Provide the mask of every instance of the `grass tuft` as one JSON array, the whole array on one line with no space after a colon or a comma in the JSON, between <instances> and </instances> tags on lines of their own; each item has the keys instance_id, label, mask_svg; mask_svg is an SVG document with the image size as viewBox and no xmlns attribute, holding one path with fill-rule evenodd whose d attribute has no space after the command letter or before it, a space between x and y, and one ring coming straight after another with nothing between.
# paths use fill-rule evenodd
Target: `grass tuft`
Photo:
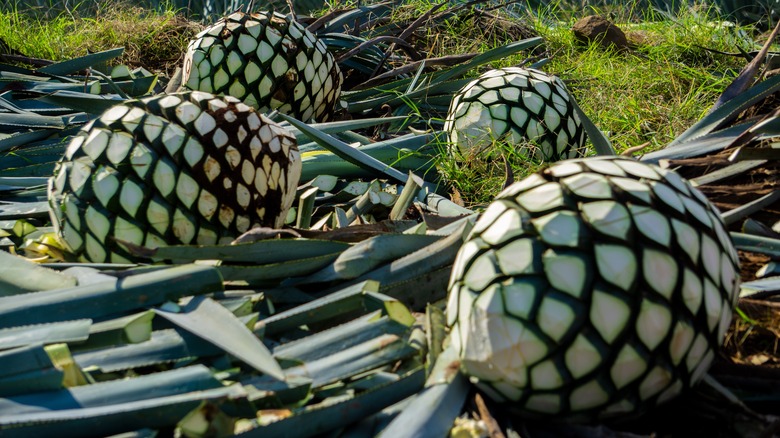
<instances>
[{"instance_id":1,"label":"grass tuft","mask_svg":"<svg viewBox=\"0 0 780 438\"><path fill-rule=\"evenodd\" d=\"M187 43L199 30L199 24L187 20L173 9L151 11L121 3L110 3L81 17L78 9L49 18L16 10L0 11L0 38L11 51L28 57L54 61L61 61L112 48L124 47L126 53L117 61L133 67L143 67L155 73L170 76L181 61Z\"/></svg>"}]
</instances>

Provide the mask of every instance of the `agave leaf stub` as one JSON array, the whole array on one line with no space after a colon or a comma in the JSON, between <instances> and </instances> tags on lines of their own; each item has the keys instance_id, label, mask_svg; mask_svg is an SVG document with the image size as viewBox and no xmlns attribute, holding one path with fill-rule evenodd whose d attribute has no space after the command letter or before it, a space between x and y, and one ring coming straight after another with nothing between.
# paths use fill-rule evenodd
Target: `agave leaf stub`
<instances>
[{"instance_id":1,"label":"agave leaf stub","mask_svg":"<svg viewBox=\"0 0 780 438\"><path fill-rule=\"evenodd\" d=\"M251 14L236 12L208 27L191 40L186 51L183 67L183 88L233 96L263 113L275 110L306 122L324 122L332 117L339 97L343 80L339 66L322 41L290 17L274 12L259 12Z\"/></svg>"},{"instance_id":2,"label":"agave leaf stub","mask_svg":"<svg viewBox=\"0 0 780 438\"><path fill-rule=\"evenodd\" d=\"M294 137L286 130L233 97L222 97L202 92L185 92L128 101L111 108L81 130L70 142L49 183L49 202L52 221L58 234L73 253L88 261L123 263L133 259L129 252L118 244L117 240L151 248L175 244L210 245L228 241L257 226L280 228L293 201L301 172L301 160Z\"/></svg>"},{"instance_id":3,"label":"agave leaf stub","mask_svg":"<svg viewBox=\"0 0 780 438\"><path fill-rule=\"evenodd\" d=\"M450 282L447 315L453 342L460 355L463 370L489 395L500 402L510 402L524 417L566 418L573 421L637 414L673 398L700 380L708 369L728 330L740 288L738 255L717 209L696 189L677 174L624 157L606 156L564 161L554 165L506 188L481 216L456 257Z\"/></svg>"},{"instance_id":4,"label":"agave leaf stub","mask_svg":"<svg viewBox=\"0 0 780 438\"><path fill-rule=\"evenodd\" d=\"M464 86L452 99L444 128L447 133L451 151L456 157L467 157L472 154L484 152L490 154L488 149L496 140L506 140L517 146L522 154L531 159L552 161L583 156L586 136L581 120L572 103L573 99L563 82L558 78L535 69L508 67L489 71Z\"/></svg>"}]
</instances>

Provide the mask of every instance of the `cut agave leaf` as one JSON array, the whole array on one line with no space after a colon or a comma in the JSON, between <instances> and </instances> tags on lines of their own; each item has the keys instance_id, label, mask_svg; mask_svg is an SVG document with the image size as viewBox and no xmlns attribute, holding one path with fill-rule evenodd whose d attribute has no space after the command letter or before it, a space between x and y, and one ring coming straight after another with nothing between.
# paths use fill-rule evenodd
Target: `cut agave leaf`
<instances>
[{"instance_id":1,"label":"cut agave leaf","mask_svg":"<svg viewBox=\"0 0 780 438\"><path fill-rule=\"evenodd\" d=\"M265 346L255 335L228 310L210 298L199 296L191 299L182 309L181 313L177 313L156 309L156 313L180 327L220 348L226 352L238 358L258 371L280 380L284 380L284 373L279 365Z\"/></svg>"},{"instance_id":2,"label":"cut agave leaf","mask_svg":"<svg viewBox=\"0 0 780 438\"><path fill-rule=\"evenodd\" d=\"M20 188L28 188L45 186L48 182L48 178L38 177L16 177L8 178L0 177L0 186L11 188L11 187Z\"/></svg>"},{"instance_id":3,"label":"cut agave leaf","mask_svg":"<svg viewBox=\"0 0 780 438\"><path fill-rule=\"evenodd\" d=\"M386 437L437 437L448 436L455 419L459 415L464 404L470 388L467 378L458 371L459 365L459 357L454 348L447 348L439 356L430 375L426 380L425 389L416 394L405 410L400 413L379 435Z\"/></svg>"},{"instance_id":4,"label":"cut agave leaf","mask_svg":"<svg viewBox=\"0 0 780 438\"><path fill-rule=\"evenodd\" d=\"M126 100L127 99L114 95L98 95L70 90L58 90L40 97L39 100L56 105L67 107L73 110L97 115L101 114L113 106Z\"/></svg>"},{"instance_id":5,"label":"cut agave leaf","mask_svg":"<svg viewBox=\"0 0 780 438\"><path fill-rule=\"evenodd\" d=\"M394 334L399 335L407 331L409 327L394 320L387 316L380 316L382 311L375 311L333 328L310 335L303 338L284 343L274 348L273 353L275 357L298 360L308 362L328 356L338 351L384 334Z\"/></svg>"},{"instance_id":6,"label":"cut agave leaf","mask_svg":"<svg viewBox=\"0 0 780 438\"><path fill-rule=\"evenodd\" d=\"M80 287L65 288L0 298L0 327L11 327L21 325L61 321L83 318L97 318L151 306L189 295L198 295L223 290L222 277L214 267L191 265L183 265L164 269L158 269L125 277L115 284L111 282L97 283Z\"/></svg>"},{"instance_id":7,"label":"cut agave leaf","mask_svg":"<svg viewBox=\"0 0 780 438\"><path fill-rule=\"evenodd\" d=\"M85 372L96 373L110 373L142 367L169 364L184 359L194 357L213 357L224 353L221 349L200 338L185 332L179 333L173 329L153 331L150 340L136 344L130 344L74 353L74 359Z\"/></svg>"},{"instance_id":8,"label":"cut agave leaf","mask_svg":"<svg viewBox=\"0 0 780 438\"><path fill-rule=\"evenodd\" d=\"M723 92L713 106L710 112L715 110L726 102L734 99L738 99L740 94L750 87L750 85L754 80L766 58L768 52L780 29L780 23L778 23L767 38L763 46L759 51L742 70L738 76L732 82Z\"/></svg>"},{"instance_id":9,"label":"cut agave leaf","mask_svg":"<svg viewBox=\"0 0 780 438\"><path fill-rule=\"evenodd\" d=\"M392 334L385 334L341 350L336 353L296 366L290 367L284 370L285 378L293 377L308 378L312 380L312 388L320 388L366 371L377 369L386 365L414 356L418 351L402 337ZM245 380L244 384L253 384L254 380ZM264 376L256 379L259 383L265 380Z\"/></svg>"},{"instance_id":10,"label":"cut agave leaf","mask_svg":"<svg viewBox=\"0 0 780 438\"><path fill-rule=\"evenodd\" d=\"M48 215L48 201L41 201L39 202L29 202L7 203L0 204L0 219L4 220L17 219L40 218L46 218Z\"/></svg>"},{"instance_id":11,"label":"cut agave leaf","mask_svg":"<svg viewBox=\"0 0 780 438\"><path fill-rule=\"evenodd\" d=\"M373 171L380 175L389 177L399 182L405 182L406 177L403 173L360 151L335 138L297 120L284 114L280 114L281 117L297 128L325 148L342 158L356 165Z\"/></svg>"},{"instance_id":12,"label":"cut agave leaf","mask_svg":"<svg viewBox=\"0 0 780 438\"><path fill-rule=\"evenodd\" d=\"M5 415L0 412L0 432L22 437L57 436L67 431L68 436L80 437L105 436L145 428L158 429L173 426L188 413L205 402L213 401L217 402L229 399L234 400L247 396L241 385L230 386L167 396L112 405L29 413L17 415Z\"/></svg>"},{"instance_id":13,"label":"cut agave leaf","mask_svg":"<svg viewBox=\"0 0 780 438\"><path fill-rule=\"evenodd\" d=\"M4 350L16 347L27 346L38 344L65 343L77 343L86 340L89 336L90 327L92 323L92 319L79 319L77 320L67 321L56 323L30 325L0 329L0 350Z\"/></svg>"},{"instance_id":14,"label":"cut agave leaf","mask_svg":"<svg viewBox=\"0 0 780 438\"><path fill-rule=\"evenodd\" d=\"M736 248L740 250L762 254L764 254L773 258L780 258L780 239L753 235L737 232L729 232Z\"/></svg>"},{"instance_id":15,"label":"cut agave leaf","mask_svg":"<svg viewBox=\"0 0 780 438\"><path fill-rule=\"evenodd\" d=\"M414 399L414 394L379 411L372 415L354 424L347 426L339 436L342 438L353 438L378 437L383 429L385 429L389 423L409 406L410 402Z\"/></svg>"},{"instance_id":16,"label":"cut agave leaf","mask_svg":"<svg viewBox=\"0 0 780 438\"><path fill-rule=\"evenodd\" d=\"M378 108L385 104L395 107L411 102L424 100L429 96L441 94L447 94L451 95L471 80L470 78L457 80L472 69L496 60L501 59L534 47L542 43L542 37L535 37L514 42L492 49L454 66L440 71L424 74L419 77L403 79L374 88L351 92L342 92L342 99L348 103L348 112L357 113ZM421 84L412 89L409 89L416 84Z\"/></svg>"},{"instance_id":17,"label":"cut agave leaf","mask_svg":"<svg viewBox=\"0 0 780 438\"><path fill-rule=\"evenodd\" d=\"M369 238L358 243L341 253L332 264L315 273L287 284L302 284L352 279L372 270L383 264L414 252L439 240L441 236L427 235L401 234L385 234Z\"/></svg>"},{"instance_id":18,"label":"cut agave leaf","mask_svg":"<svg viewBox=\"0 0 780 438\"><path fill-rule=\"evenodd\" d=\"M324 321L341 315L345 315L364 308L364 294L368 292L376 292L379 288L379 283L375 281L363 281L327 294L316 300L273 315L258 322L253 331L259 335L266 336L273 336L288 330L294 329L300 326Z\"/></svg>"},{"instance_id":19,"label":"cut agave leaf","mask_svg":"<svg viewBox=\"0 0 780 438\"><path fill-rule=\"evenodd\" d=\"M53 344L45 346L41 344L20 347L0 352L0 359L4 365L0 375L0 396L9 396L38 391L56 390L64 387L80 385L86 383L81 372L74 363L66 344Z\"/></svg>"},{"instance_id":20,"label":"cut agave leaf","mask_svg":"<svg viewBox=\"0 0 780 438\"><path fill-rule=\"evenodd\" d=\"M779 200L780 200L780 190L776 190L754 200L721 214L725 224L728 225L735 223L770 206Z\"/></svg>"},{"instance_id":21,"label":"cut agave leaf","mask_svg":"<svg viewBox=\"0 0 780 438\"><path fill-rule=\"evenodd\" d=\"M341 252L350 247L349 243L332 240L302 239L269 239L255 242L243 243L231 245L206 245L202 246L186 245L172 245L149 250L145 255L151 258L162 260L190 261L201 260L220 260L224 263L243 263L260 265L265 264L278 263L306 258L329 255Z\"/></svg>"},{"instance_id":22,"label":"cut agave leaf","mask_svg":"<svg viewBox=\"0 0 780 438\"><path fill-rule=\"evenodd\" d=\"M411 206L420 189L424 186L424 181L420 178L411 172L409 172L407 180L401 192L388 217L391 220L402 220L406 214L407 209Z\"/></svg>"},{"instance_id":23,"label":"cut agave leaf","mask_svg":"<svg viewBox=\"0 0 780 438\"><path fill-rule=\"evenodd\" d=\"M774 76L768 78L753 86L736 97L724 103L698 121L668 144L666 148L671 148L681 146L690 141L695 140L699 137L717 130L721 128L731 121L744 110L754 105L761 100L774 93L780 88L780 76Z\"/></svg>"},{"instance_id":24,"label":"cut agave leaf","mask_svg":"<svg viewBox=\"0 0 780 438\"><path fill-rule=\"evenodd\" d=\"M338 252L314 257L310 257L278 263L271 263L263 265L233 264L220 264L218 267L220 273L226 282L243 282L249 285L278 285L285 279L308 275L321 269L331 263L338 256Z\"/></svg>"},{"instance_id":25,"label":"cut agave leaf","mask_svg":"<svg viewBox=\"0 0 780 438\"><path fill-rule=\"evenodd\" d=\"M761 267L756 273L756 278L767 278L776 276L780 276L780 264L776 262L769 262Z\"/></svg>"},{"instance_id":26,"label":"cut agave leaf","mask_svg":"<svg viewBox=\"0 0 780 438\"><path fill-rule=\"evenodd\" d=\"M76 279L78 285L84 286L83 285L109 281L109 282L116 283L119 279L115 276L106 274L100 270L92 267L76 265L78 266L75 266L64 268L61 272L70 276Z\"/></svg>"},{"instance_id":27,"label":"cut agave leaf","mask_svg":"<svg viewBox=\"0 0 780 438\"><path fill-rule=\"evenodd\" d=\"M380 142L376 142L356 148L349 147L363 153L387 166L391 166L400 172L418 172L426 175L432 171L435 164L437 151L431 144L436 134L409 134ZM303 167L301 181L307 181L323 174L333 175L343 178L373 178L378 176L376 168L363 166L341 156L334 152L318 150L302 154Z\"/></svg>"},{"instance_id":28,"label":"cut agave leaf","mask_svg":"<svg viewBox=\"0 0 780 438\"><path fill-rule=\"evenodd\" d=\"M86 350L148 341L151 337L154 312L150 310L96 323L89 328L89 337L87 342L77 344L73 346L73 350Z\"/></svg>"},{"instance_id":29,"label":"cut agave leaf","mask_svg":"<svg viewBox=\"0 0 780 438\"><path fill-rule=\"evenodd\" d=\"M45 139L58 131L57 129L40 129L36 130L12 134L8 136L0 137L0 152L4 152L13 148L30 144L37 141Z\"/></svg>"},{"instance_id":30,"label":"cut agave leaf","mask_svg":"<svg viewBox=\"0 0 780 438\"><path fill-rule=\"evenodd\" d=\"M741 285L740 298L763 299L770 299L780 295L780 276L775 276L742 283Z\"/></svg>"},{"instance_id":31,"label":"cut agave leaf","mask_svg":"<svg viewBox=\"0 0 780 438\"><path fill-rule=\"evenodd\" d=\"M118 57L124 53L124 48L116 48L90 54L80 57L48 65L37 69L37 73L42 73L61 76L72 74L92 67Z\"/></svg>"},{"instance_id":32,"label":"cut agave leaf","mask_svg":"<svg viewBox=\"0 0 780 438\"><path fill-rule=\"evenodd\" d=\"M234 434L236 419L227 415L220 409L209 403L203 403L188 414L178 422L175 430L178 436L191 437L209 437L213 436L224 437L232 436Z\"/></svg>"},{"instance_id":33,"label":"cut agave leaf","mask_svg":"<svg viewBox=\"0 0 780 438\"><path fill-rule=\"evenodd\" d=\"M431 369L437 361L444 348L447 329L446 324L446 316L444 310L437 306L430 304L426 306L425 333L427 337L428 351L426 364L428 368L428 375L430 375Z\"/></svg>"},{"instance_id":34,"label":"cut agave leaf","mask_svg":"<svg viewBox=\"0 0 780 438\"><path fill-rule=\"evenodd\" d=\"M444 238L436 241L418 250L362 275L353 281L364 281L369 279L377 281L381 284L379 292L386 294L398 300L416 311L421 311L427 303L435 302L446 297L446 285L449 278L449 270L463 241L463 237L471 227L470 222L460 224L459 230Z\"/></svg>"},{"instance_id":35,"label":"cut agave leaf","mask_svg":"<svg viewBox=\"0 0 780 438\"><path fill-rule=\"evenodd\" d=\"M159 438L159 434L157 430L153 430L148 428L143 428L134 431L128 432L112 435L106 438Z\"/></svg>"},{"instance_id":36,"label":"cut agave leaf","mask_svg":"<svg viewBox=\"0 0 780 438\"><path fill-rule=\"evenodd\" d=\"M720 151L731 145L735 139L749 130L752 125L751 123L740 123L715 132L704 134L692 140L678 145L674 147L665 147L656 151L643 155L640 159L641 161L653 164L659 164L666 160L681 159L705 155Z\"/></svg>"},{"instance_id":37,"label":"cut agave leaf","mask_svg":"<svg viewBox=\"0 0 780 438\"><path fill-rule=\"evenodd\" d=\"M296 221L296 228L308 229L311 224L312 215L317 193L319 189L316 187L311 187L304 191L299 197L299 206Z\"/></svg>"},{"instance_id":38,"label":"cut agave leaf","mask_svg":"<svg viewBox=\"0 0 780 438\"><path fill-rule=\"evenodd\" d=\"M76 279L73 277L48 268L42 267L20 256L10 254L0 250L0 296L12 295L22 293L49 290L76 286Z\"/></svg>"},{"instance_id":39,"label":"cut agave leaf","mask_svg":"<svg viewBox=\"0 0 780 438\"><path fill-rule=\"evenodd\" d=\"M747 160L743 161L740 161L733 164L708 173L692 179L690 181L694 187L711 184L736 176L763 165L768 162L765 160Z\"/></svg>"},{"instance_id":40,"label":"cut agave leaf","mask_svg":"<svg viewBox=\"0 0 780 438\"><path fill-rule=\"evenodd\" d=\"M308 125L327 134L336 134L349 131L362 129L394 121L399 121L407 118L399 115L398 117L366 118L319 123L312 123ZM300 145L306 142L309 138L305 133L287 123L282 122L281 125L287 127L294 136ZM268 115L273 119L278 113Z\"/></svg>"},{"instance_id":41,"label":"cut agave leaf","mask_svg":"<svg viewBox=\"0 0 780 438\"><path fill-rule=\"evenodd\" d=\"M5 398L0 398L0 412L6 416L28 413L85 408L113 405L142 400L223 387L222 383L216 379L208 368L202 365L195 365L167 371L158 372L129 379L121 379L86 385L55 391L32 393Z\"/></svg>"},{"instance_id":42,"label":"cut agave leaf","mask_svg":"<svg viewBox=\"0 0 780 438\"><path fill-rule=\"evenodd\" d=\"M399 380L379 386L354 396L324 401L320 403L308 405L293 411L291 416L262 426L255 423L249 426L252 428L235 436L243 438L274 436L286 436L293 430L296 437L309 437L335 430L347 424L353 423L365 417L399 401L419 391L424 382L425 377L423 368L418 368L401 376ZM262 422L264 411L257 412Z\"/></svg>"}]
</instances>

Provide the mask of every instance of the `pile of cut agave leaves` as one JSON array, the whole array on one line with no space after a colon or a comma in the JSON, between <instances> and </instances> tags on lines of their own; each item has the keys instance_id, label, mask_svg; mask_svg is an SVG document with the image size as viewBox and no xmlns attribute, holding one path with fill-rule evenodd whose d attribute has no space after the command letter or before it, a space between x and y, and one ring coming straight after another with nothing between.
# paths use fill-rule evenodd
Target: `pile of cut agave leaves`
<instances>
[{"instance_id":1,"label":"pile of cut agave leaves","mask_svg":"<svg viewBox=\"0 0 780 438\"><path fill-rule=\"evenodd\" d=\"M385 84L344 91L342 101L353 120L307 125L288 117L283 121L295 134L305 159L296 205L282 230L254 229L230 245L139 248L133 250L158 262L150 265L89 264L72 261L53 238L46 199L46 181L72 133L117 101L164 91L160 78L143 69L105 67L123 53L121 47L32 70L0 64L0 95L0 324L0 435L5 436L377 436L485 436L485 426L492 436L618 436L646 436L671 419L683 419L690 431L711 430L731 436L756 436L777 426L777 418L762 411L778 402L778 383L716 373L684 401L686 410L672 407L614 428L517 422L505 430L496 429L490 410L457 371L457 361L445 345L444 302L450 270L458 248L480 213L452 203L436 174L436 157L441 147L441 125L428 120L445 112L451 95L472 78L475 67L544 44L533 37L477 55L457 58L447 67L426 69L424 61L385 74ZM765 192L742 193L742 205L722 210L738 250L772 260L780 257L778 226L753 219L778 202L779 111L743 116L780 89L780 76L764 77L761 71L769 42L704 117L665 148L638 158L678 170L718 203L716 186L736 179L766 177ZM319 33L329 33L329 47L356 48L361 41L333 31L388 11L382 5L343 11L317 23ZM741 285L743 298L777 313L773 300L780 289L780 269L771 261ZM384 54L377 44L341 59L342 67L371 73ZM585 123L596 154L613 153L608 140L590 123ZM364 134L380 124L386 137L380 142ZM482 428L468 425L478 418Z\"/></svg>"}]
</instances>

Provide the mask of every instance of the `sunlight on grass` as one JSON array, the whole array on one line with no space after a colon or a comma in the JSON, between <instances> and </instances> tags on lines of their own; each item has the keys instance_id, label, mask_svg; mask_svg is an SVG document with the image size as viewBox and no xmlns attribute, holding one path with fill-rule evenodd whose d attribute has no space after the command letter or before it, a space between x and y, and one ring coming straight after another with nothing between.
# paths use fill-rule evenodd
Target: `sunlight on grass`
<instances>
[{"instance_id":1,"label":"sunlight on grass","mask_svg":"<svg viewBox=\"0 0 780 438\"><path fill-rule=\"evenodd\" d=\"M135 67L143 67L164 74L171 74L180 61L182 52L190 38L198 31L197 25L184 19L173 10L154 12L134 7L113 7L107 4L95 13L80 18L77 10L61 14L53 18L47 18L28 15L17 10L0 12L0 38L11 48L29 57L55 61L64 60L111 48L124 47L125 53L119 61Z\"/></svg>"}]
</instances>

